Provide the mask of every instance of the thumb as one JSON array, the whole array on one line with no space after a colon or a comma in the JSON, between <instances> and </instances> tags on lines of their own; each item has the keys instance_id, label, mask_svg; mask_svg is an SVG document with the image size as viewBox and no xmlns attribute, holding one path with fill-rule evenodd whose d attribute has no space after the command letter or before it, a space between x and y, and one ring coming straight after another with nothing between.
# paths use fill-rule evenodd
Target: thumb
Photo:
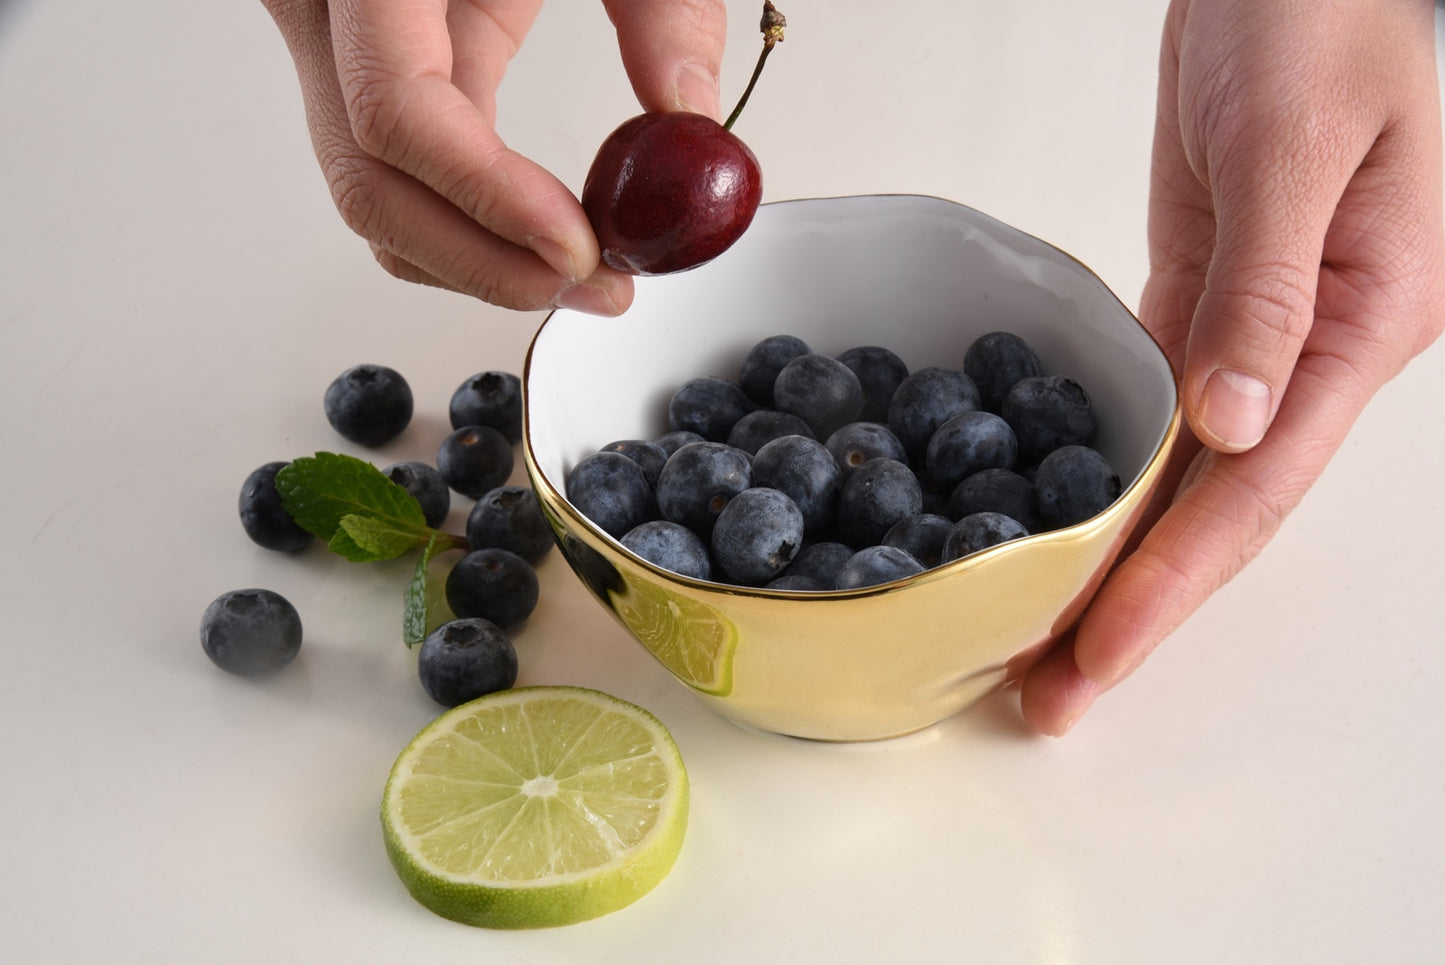
<instances>
[{"instance_id":1,"label":"thumb","mask_svg":"<svg viewBox=\"0 0 1445 965\"><path fill-rule=\"evenodd\" d=\"M648 111L688 110L720 120L719 75L726 34L726 6L723 0L604 0L604 5L616 29L622 61L641 105Z\"/></svg>"}]
</instances>

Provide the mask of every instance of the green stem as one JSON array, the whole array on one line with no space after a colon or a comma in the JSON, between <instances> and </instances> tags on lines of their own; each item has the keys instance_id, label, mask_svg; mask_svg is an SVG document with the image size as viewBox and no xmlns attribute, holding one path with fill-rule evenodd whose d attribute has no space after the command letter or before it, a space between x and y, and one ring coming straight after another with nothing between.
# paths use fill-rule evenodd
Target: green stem
<instances>
[{"instance_id":1,"label":"green stem","mask_svg":"<svg viewBox=\"0 0 1445 965\"><path fill-rule=\"evenodd\" d=\"M783 40L783 29L786 25L786 19L769 0L765 0L763 14L760 25L764 38L764 44L751 76L739 100L723 126L725 130L730 131L744 108L758 80L768 56L775 44Z\"/></svg>"}]
</instances>

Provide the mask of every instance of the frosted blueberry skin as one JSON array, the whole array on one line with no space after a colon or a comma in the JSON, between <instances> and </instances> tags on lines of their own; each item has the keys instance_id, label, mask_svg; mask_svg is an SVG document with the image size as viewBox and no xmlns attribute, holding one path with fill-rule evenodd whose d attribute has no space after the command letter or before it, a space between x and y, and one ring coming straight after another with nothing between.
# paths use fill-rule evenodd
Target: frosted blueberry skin
<instances>
[{"instance_id":1,"label":"frosted blueberry skin","mask_svg":"<svg viewBox=\"0 0 1445 965\"><path fill-rule=\"evenodd\" d=\"M292 661L299 651L302 641L302 625L295 607L278 593L265 589L253 588L230 591L216 598L205 610L200 624L200 641L206 656L221 669L243 676L254 676L275 671Z\"/></svg>"},{"instance_id":2,"label":"frosted blueberry skin","mask_svg":"<svg viewBox=\"0 0 1445 965\"><path fill-rule=\"evenodd\" d=\"M838 501L844 478L836 460L823 444L810 437L794 435L781 437L762 446L753 457L751 470L753 485L776 489L786 494L802 513L805 533L811 536L831 530L835 521Z\"/></svg>"},{"instance_id":3,"label":"frosted blueberry skin","mask_svg":"<svg viewBox=\"0 0 1445 965\"><path fill-rule=\"evenodd\" d=\"M673 393L668 403L668 426L671 431L692 431L709 441L724 442L735 424L755 407L737 384L723 379L708 376L688 380Z\"/></svg>"},{"instance_id":4,"label":"frosted blueberry skin","mask_svg":"<svg viewBox=\"0 0 1445 965\"><path fill-rule=\"evenodd\" d=\"M868 422L887 423L890 400L897 388L909 374L909 367L897 354L888 349L878 346L860 346L841 352L837 359L851 369L858 378L863 391L863 404L858 420Z\"/></svg>"},{"instance_id":5,"label":"frosted blueberry skin","mask_svg":"<svg viewBox=\"0 0 1445 965\"><path fill-rule=\"evenodd\" d=\"M877 422L857 421L843 426L826 438L825 445L837 462L845 477L867 461L874 458L888 458L907 463L907 454L901 441L886 425Z\"/></svg>"},{"instance_id":6,"label":"frosted blueberry skin","mask_svg":"<svg viewBox=\"0 0 1445 965\"><path fill-rule=\"evenodd\" d=\"M712 556L722 571L733 580L743 585L760 586L779 576L795 558L803 542L804 524L801 512L785 494L775 489L754 487L736 495L718 516L711 535Z\"/></svg>"},{"instance_id":7,"label":"frosted blueberry skin","mask_svg":"<svg viewBox=\"0 0 1445 965\"><path fill-rule=\"evenodd\" d=\"M931 366L914 371L899 385L890 402L887 424L904 446L911 460L917 465L925 465L928 441L937 429L954 416L981 408L978 388L962 371L936 366Z\"/></svg>"},{"instance_id":8,"label":"frosted blueberry skin","mask_svg":"<svg viewBox=\"0 0 1445 965\"><path fill-rule=\"evenodd\" d=\"M827 590L833 588L832 582L823 582L804 575L785 573L766 584L765 588L769 589L796 592L814 592Z\"/></svg>"},{"instance_id":9,"label":"frosted blueberry skin","mask_svg":"<svg viewBox=\"0 0 1445 965\"><path fill-rule=\"evenodd\" d=\"M520 442L522 431L522 395L520 378L514 374L497 371L486 371L471 376L455 390L449 402L449 419L453 430L474 425L484 425L498 430L512 445Z\"/></svg>"},{"instance_id":10,"label":"frosted blueberry skin","mask_svg":"<svg viewBox=\"0 0 1445 965\"><path fill-rule=\"evenodd\" d=\"M1018 439L1020 462L1025 465L1037 463L1056 448L1072 445L1093 445L1096 433L1096 423L1089 395L1078 382L1063 376L1037 376L1021 380L1010 390L1001 407L1000 413L1013 429Z\"/></svg>"},{"instance_id":11,"label":"frosted blueberry skin","mask_svg":"<svg viewBox=\"0 0 1445 965\"><path fill-rule=\"evenodd\" d=\"M635 462L640 466L649 485L654 487L662 468L671 453L660 444L652 441L639 439L626 439L612 442L602 447L599 451L620 453Z\"/></svg>"},{"instance_id":12,"label":"frosted blueberry skin","mask_svg":"<svg viewBox=\"0 0 1445 965\"><path fill-rule=\"evenodd\" d=\"M835 589L855 589L887 583L923 572L925 567L909 553L896 547L881 544L867 547L852 555L840 570L835 581Z\"/></svg>"},{"instance_id":13,"label":"frosted blueberry skin","mask_svg":"<svg viewBox=\"0 0 1445 965\"><path fill-rule=\"evenodd\" d=\"M739 369L738 384L747 396L759 406L770 407L774 405L774 386L777 376L785 365L794 358L813 353L807 343L800 338L790 335L775 335L763 339L752 346L745 355Z\"/></svg>"},{"instance_id":14,"label":"frosted blueberry skin","mask_svg":"<svg viewBox=\"0 0 1445 965\"><path fill-rule=\"evenodd\" d=\"M534 611L539 595L539 582L533 567L517 553L497 548L484 548L469 552L454 565L445 582L445 594L448 605L457 617L466 618L475 617L485 619L505 630L522 622Z\"/></svg>"},{"instance_id":15,"label":"frosted blueberry skin","mask_svg":"<svg viewBox=\"0 0 1445 965\"><path fill-rule=\"evenodd\" d=\"M985 334L974 340L965 352L962 371L972 379L979 390L982 408L997 414L1010 389L1020 380L1045 374L1042 363L1035 351L1025 340L1013 333L1000 331Z\"/></svg>"},{"instance_id":16,"label":"frosted blueberry skin","mask_svg":"<svg viewBox=\"0 0 1445 965\"><path fill-rule=\"evenodd\" d=\"M1063 528L1093 517L1113 503L1122 490L1121 480L1105 458L1094 449L1080 445L1061 446L1040 461L1034 483L1037 495L1039 514L1047 526Z\"/></svg>"},{"instance_id":17,"label":"frosted blueberry skin","mask_svg":"<svg viewBox=\"0 0 1445 965\"><path fill-rule=\"evenodd\" d=\"M393 369L381 365L361 364L348 369L331 382L324 395L324 411L329 423L344 439L368 447L380 446L398 436L408 426L413 414L413 394L406 380Z\"/></svg>"},{"instance_id":18,"label":"frosted blueberry skin","mask_svg":"<svg viewBox=\"0 0 1445 965\"><path fill-rule=\"evenodd\" d=\"M423 688L432 699L444 707L453 707L488 694L508 689L514 685L518 674L518 662L513 644L497 626L485 619L465 618L451 621L436 628L423 640L418 653L418 675Z\"/></svg>"},{"instance_id":19,"label":"frosted blueberry skin","mask_svg":"<svg viewBox=\"0 0 1445 965\"><path fill-rule=\"evenodd\" d=\"M1017 462L1019 446L1014 431L1002 417L982 410L974 410L954 416L937 429L927 445L925 461L931 479L941 488L949 491L969 475L989 469L1012 469Z\"/></svg>"},{"instance_id":20,"label":"frosted blueberry skin","mask_svg":"<svg viewBox=\"0 0 1445 965\"><path fill-rule=\"evenodd\" d=\"M298 525L284 509L275 482L277 474L289 464L283 461L268 463L252 471L243 482L238 501L239 514L244 531L253 542L266 549L283 552L297 552L307 547L313 540L313 535Z\"/></svg>"},{"instance_id":21,"label":"frosted blueberry skin","mask_svg":"<svg viewBox=\"0 0 1445 965\"><path fill-rule=\"evenodd\" d=\"M947 515L954 520L979 512L996 512L1009 516L1020 522L1032 533L1045 529L1039 517L1034 483L1020 473L1005 469L988 469L974 474L961 481L949 495Z\"/></svg>"},{"instance_id":22,"label":"frosted blueberry skin","mask_svg":"<svg viewBox=\"0 0 1445 965\"><path fill-rule=\"evenodd\" d=\"M858 420L863 402L862 387L856 375L846 365L834 358L818 354L808 354L792 359L781 369L774 384L774 408L798 416L807 421L816 439L825 439L840 427Z\"/></svg>"},{"instance_id":23,"label":"frosted blueberry skin","mask_svg":"<svg viewBox=\"0 0 1445 965\"><path fill-rule=\"evenodd\" d=\"M643 559L659 567L681 575L700 580L712 580L712 562L707 545L694 533L682 525L664 520L654 520L642 524L626 533L620 541L624 547Z\"/></svg>"},{"instance_id":24,"label":"frosted blueberry skin","mask_svg":"<svg viewBox=\"0 0 1445 965\"><path fill-rule=\"evenodd\" d=\"M801 435L813 439L813 433L808 423L798 416L772 409L758 409L746 415L736 423L727 438L727 444L753 454L769 441L789 435Z\"/></svg>"},{"instance_id":25,"label":"frosted blueberry skin","mask_svg":"<svg viewBox=\"0 0 1445 965\"><path fill-rule=\"evenodd\" d=\"M700 434L687 430L677 430L668 432L659 437L655 441L669 457L679 448L689 443L706 441Z\"/></svg>"},{"instance_id":26,"label":"frosted blueberry skin","mask_svg":"<svg viewBox=\"0 0 1445 965\"><path fill-rule=\"evenodd\" d=\"M512 551L534 565L538 562L555 546L555 538L533 490L528 486L504 485L490 490L477 500L468 515L465 532L470 549L497 548Z\"/></svg>"},{"instance_id":27,"label":"frosted blueberry skin","mask_svg":"<svg viewBox=\"0 0 1445 965\"><path fill-rule=\"evenodd\" d=\"M922 492L917 477L906 465L896 460L879 458L868 461L847 477L839 497L837 516L837 530L841 540L858 549L879 544L889 528L902 519L922 511Z\"/></svg>"},{"instance_id":28,"label":"frosted blueberry skin","mask_svg":"<svg viewBox=\"0 0 1445 965\"><path fill-rule=\"evenodd\" d=\"M421 507L426 524L434 528L439 527L449 515L451 498L450 488L439 470L425 463L414 461L392 464L382 470L383 474L412 495Z\"/></svg>"},{"instance_id":29,"label":"frosted blueberry skin","mask_svg":"<svg viewBox=\"0 0 1445 965\"><path fill-rule=\"evenodd\" d=\"M855 550L846 544L835 541L823 541L806 545L798 554L785 572L783 576L804 578L817 582L824 588L831 588L835 583L837 574L842 567L854 554Z\"/></svg>"},{"instance_id":30,"label":"frosted blueberry skin","mask_svg":"<svg viewBox=\"0 0 1445 965\"><path fill-rule=\"evenodd\" d=\"M437 468L451 489L473 499L506 482L514 468L514 453L511 445L502 433L488 426L466 426L453 432L445 438L438 449Z\"/></svg>"},{"instance_id":31,"label":"frosted blueberry skin","mask_svg":"<svg viewBox=\"0 0 1445 965\"><path fill-rule=\"evenodd\" d=\"M946 516L928 513L919 513L896 522L885 534L881 544L898 548L907 552L926 568L932 568L944 561L943 552L946 539L955 522Z\"/></svg>"},{"instance_id":32,"label":"frosted blueberry skin","mask_svg":"<svg viewBox=\"0 0 1445 965\"><path fill-rule=\"evenodd\" d=\"M657 506L652 487L648 485L643 469L635 462L618 452L597 452L588 455L578 462L568 474L565 485L567 500L583 515L608 534L620 539L626 532L657 516Z\"/></svg>"},{"instance_id":33,"label":"frosted blueberry skin","mask_svg":"<svg viewBox=\"0 0 1445 965\"><path fill-rule=\"evenodd\" d=\"M1018 521L998 513L983 512L966 516L953 525L944 543L943 556L945 562L955 560L1005 542L1029 536L1029 531Z\"/></svg>"},{"instance_id":34,"label":"frosted blueberry skin","mask_svg":"<svg viewBox=\"0 0 1445 965\"><path fill-rule=\"evenodd\" d=\"M753 485L752 458L741 450L714 441L684 445L669 458L659 477L656 493L657 507L662 517L687 527L706 541L710 539L713 527L718 516L735 496Z\"/></svg>"}]
</instances>

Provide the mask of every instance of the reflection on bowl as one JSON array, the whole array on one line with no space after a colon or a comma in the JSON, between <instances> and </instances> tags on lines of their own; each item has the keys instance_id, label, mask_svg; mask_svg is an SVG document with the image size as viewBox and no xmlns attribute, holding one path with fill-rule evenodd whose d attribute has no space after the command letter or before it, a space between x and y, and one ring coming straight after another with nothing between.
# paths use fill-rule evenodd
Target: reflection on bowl
<instances>
[{"instance_id":1,"label":"reflection on bowl","mask_svg":"<svg viewBox=\"0 0 1445 965\"><path fill-rule=\"evenodd\" d=\"M719 259L690 273L639 280L634 306L621 318L605 320L566 311L554 311L537 333L526 363L524 450L527 470L564 555L591 591L676 677L727 718L778 733L827 740L869 740L905 734L949 717L1018 675L1081 614L1143 510L1180 423L1174 374L1158 346L1126 308L1089 269L1047 244L965 206L925 196L867 196L765 204L745 237ZM1125 491L1111 507L1089 521L1003 545L887 585L858 590L799 593L737 587L680 577L637 558L581 515L565 498L565 476L583 456L616 439L657 437L666 431L666 403L677 386L698 375L735 378L744 353L761 338L782 333L800 336L816 351L833 355L862 344L887 346L911 366L959 365L971 340L995 329L1016 332L1038 350L1047 371L1072 376L1089 389L1100 421L1096 446L1119 473Z\"/></svg>"}]
</instances>

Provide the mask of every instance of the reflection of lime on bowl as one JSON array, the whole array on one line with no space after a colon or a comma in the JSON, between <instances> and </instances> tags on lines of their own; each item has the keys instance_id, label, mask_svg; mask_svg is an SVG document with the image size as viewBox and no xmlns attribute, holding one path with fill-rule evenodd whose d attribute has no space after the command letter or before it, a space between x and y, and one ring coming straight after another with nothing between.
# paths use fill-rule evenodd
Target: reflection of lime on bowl
<instances>
[{"instance_id":1,"label":"reflection of lime on bowl","mask_svg":"<svg viewBox=\"0 0 1445 965\"><path fill-rule=\"evenodd\" d=\"M1080 615L1143 510L1180 422L1174 377L1162 352L1134 317L1089 269L1047 244L964 206L925 197L873 196L765 204L744 238L717 260L690 273L639 280L634 306L619 319L602 320L562 310L551 314L532 342L525 375L524 453L529 474L569 562L596 596L675 674L726 717L780 733L831 740L875 739L910 732L952 715L1016 676ZM1012 330L1036 349L1048 370L1076 378L1091 393L1100 422L1096 445L1119 475L1124 491L1109 508L1085 522L1018 540L886 585L857 590L803 593L736 587L681 577L643 561L585 518L565 497L566 475L580 459L614 440L656 438L666 432L667 400L682 382L703 375L735 378L745 351L768 335L794 334L825 355L868 344L888 347L912 367L961 364L964 351L977 335Z\"/></svg>"}]
</instances>

